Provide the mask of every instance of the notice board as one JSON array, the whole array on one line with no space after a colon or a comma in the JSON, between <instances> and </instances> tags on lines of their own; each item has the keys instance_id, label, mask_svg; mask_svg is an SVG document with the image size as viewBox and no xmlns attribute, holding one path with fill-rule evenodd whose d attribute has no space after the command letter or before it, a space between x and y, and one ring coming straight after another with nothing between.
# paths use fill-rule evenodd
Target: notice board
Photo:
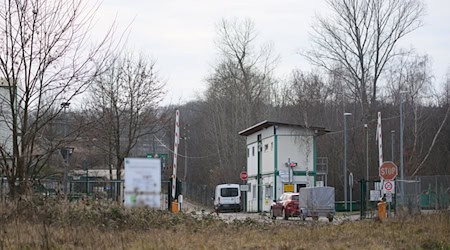
<instances>
[{"instance_id":1,"label":"notice board","mask_svg":"<svg viewBox=\"0 0 450 250\"><path fill-rule=\"evenodd\" d=\"M157 158L125 158L124 165L125 168L124 173L124 203L126 207L143 206L147 206L153 208L161 208L161 159Z\"/></svg>"}]
</instances>

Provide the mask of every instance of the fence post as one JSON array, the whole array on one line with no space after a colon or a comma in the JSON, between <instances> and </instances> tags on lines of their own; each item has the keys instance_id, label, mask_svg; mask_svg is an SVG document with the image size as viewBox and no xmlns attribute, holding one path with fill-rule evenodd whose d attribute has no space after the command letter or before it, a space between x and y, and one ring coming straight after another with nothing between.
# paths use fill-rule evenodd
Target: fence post
<instances>
[{"instance_id":1,"label":"fence post","mask_svg":"<svg viewBox=\"0 0 450 250\"><path fill-rule=\"evenodd\" d=\"M366 182L364 178L359 181L360 185L360 218L364 218L367 216L365 216L367 208L366 205L366 201L367 197L365 197L366 191L365 192Z\"/></svg>"}]
</instances>

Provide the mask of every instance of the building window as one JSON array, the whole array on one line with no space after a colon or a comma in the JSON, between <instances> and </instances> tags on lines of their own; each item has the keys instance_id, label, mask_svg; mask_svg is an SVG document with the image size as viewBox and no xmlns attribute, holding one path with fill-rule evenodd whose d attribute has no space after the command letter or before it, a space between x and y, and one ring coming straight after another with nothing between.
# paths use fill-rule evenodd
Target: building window
<instances>
[{"instance_id":1,"label":"building window","mask_svg":"<svg viewBox=\"0 0 450 250\"><path fill-rule=\"evenodd\" d=\"M255 154L255 147L253 145L252 150L252 156L256 155Z\"/></svg>"},{"instance_id":2,"label":"building window","mask_svg":"<svg viewBox=\"0 0 450 250\"><path fill-rule=\"evenodd\" d=\"M250 150L251 149L247 148L247 156L248 158L250 156L250 152L249 154Z\"/></svg>"},{"instance_id":3,"label":"building window","mask_svg":"<svg viewBox=\"0 0 450 250\"><path fill-rule=\"evenodd\" d=\"M269 147L268 148L268 144L265 144L264 147L264 152L267 152Z\"/></svg>"},{"instance_id":4,"label":"building window","mask_svg":"<svg viewBox=\"0 0 450 250\"><path fill-rule=\"evenodd\" d=\"M253 196L253 199L256 199L256 195L257 189L256 188L256 184L253 184L253 188L252 192Z\"/></svg>"},{"instance_id":5,"label":"building window","mask_svg":"<svg viewBox=\"0 0 450 250\"><path fill-rule=\"evenodd\" d=\"M271 142L271 151L273 151L273 142Z\"/></svg>"}]
</instances>

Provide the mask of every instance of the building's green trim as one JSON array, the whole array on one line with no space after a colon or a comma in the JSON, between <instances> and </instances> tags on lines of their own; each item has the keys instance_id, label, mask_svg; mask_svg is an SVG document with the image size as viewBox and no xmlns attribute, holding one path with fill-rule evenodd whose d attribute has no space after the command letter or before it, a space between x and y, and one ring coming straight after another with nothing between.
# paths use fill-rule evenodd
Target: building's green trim
<instances>
[{"instance_id":1,"label":"building's green trim","mask_svg":"<svg viewBox=\"0 0 450 250\"><path fill-rule=\"evenodd\" d=\"M266 140L264 139L268 139L275 136L273 135L269 135L269 136L262 138L261 141ZM248 146L252 144L254 144L258 142L257 140L246 144Z\"/></svg>"},{"instance_id":2,"label":"building's green trim","mask_svg":"<svg viewBox=\"0 0 450 250\"><path fill-rule=\"evenodd\" d=\"M266 176L270 176L275 174L273 173L266 173L258 175L261 177ZM257 175L252 175L247 177L250 179L251 178L255 178L256 180Z\"/></svg>"},{"instance_id":3,"label":"building's green trim","mask_svg":"<svg viewBox=\"0 0 450 250\"><path fill-rule=\"evenodd\" d=\"M313 136L313 170L316 174L317 168L317 161L316 148L316 144L317 140L316 142L317 137L315 136ZM316 185L317 177L318 176L314 175L314 188Z\"/></svg>"},{"instance_id":4,"label":"building's green trim","mask_svg":"<svg viewBox=\"0 0 450 250\"><path fill-rule=\"evenodd\" d=\"M276 129L274 126L274 134L275 132L274 139L274 173L277 173L278 171L278 165L277 167L278 159L278 147L277 140ZM277 176L278 175L274 174L274 194L273 192L274 197L278 197L277 194Z\"/></svg>"},{"instance_id":5,"label":"building's green trim","mask_svg":"<svg viewBox=\"0 0 450 250\"><path fill-rule=\"evenodd\" d=\"M262 161L262 141L261 134L257 135L257 144L256 149L257 147L257 178L256 176L257 182L257 201L258 199L257 208L257 212L261 212L262 210L262 206L261 187L261 179L262 173L261 175ZM260 143L261 145L261 151L260 148Z\"/></svg>"},{"instance_id":6,"label":"building's green trim","mask_svg":"<svg viewBox=\"0 0 450 250\"><path fill-rule=\"evenodd\" d=\"M293 171L293 176L306 176L306 171ZM318 174L314 171L309 171L308 174L310 176L314 176L314 177ZM275 175L279 175L279 171L278 169L275 173Z\"/></svg>"},{"instance_id":7,"label":"building's green trim","mask_svg":"<svg viewBox=\"0 0 450 250\"><path fill-rule=\"evenodd\" d=\"M306 171L293 171L293 175L296 176L306 176ZM314 171L308 171L308 175L310 176L314 176L315 179L316 173L315 171Z\"/></svg>"}]
</instances>

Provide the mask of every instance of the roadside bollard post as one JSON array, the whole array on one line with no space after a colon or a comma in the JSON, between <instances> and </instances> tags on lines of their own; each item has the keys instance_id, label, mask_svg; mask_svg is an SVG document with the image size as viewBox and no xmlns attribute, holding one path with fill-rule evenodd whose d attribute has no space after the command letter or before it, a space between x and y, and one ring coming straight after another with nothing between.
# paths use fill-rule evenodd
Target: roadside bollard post
<instances>
[{"instance_id":1,"label":"roadside bollard post","mask_svg":"<svg viewBox=\"0 0 450 250\"><path fill-rule=\"evenodd\" d=\"M387 218L386 203L383 199L379 199L381 200L377 203L378 211L378 217L381 222L384 222Z\"/></svg>"}]
</instances>

